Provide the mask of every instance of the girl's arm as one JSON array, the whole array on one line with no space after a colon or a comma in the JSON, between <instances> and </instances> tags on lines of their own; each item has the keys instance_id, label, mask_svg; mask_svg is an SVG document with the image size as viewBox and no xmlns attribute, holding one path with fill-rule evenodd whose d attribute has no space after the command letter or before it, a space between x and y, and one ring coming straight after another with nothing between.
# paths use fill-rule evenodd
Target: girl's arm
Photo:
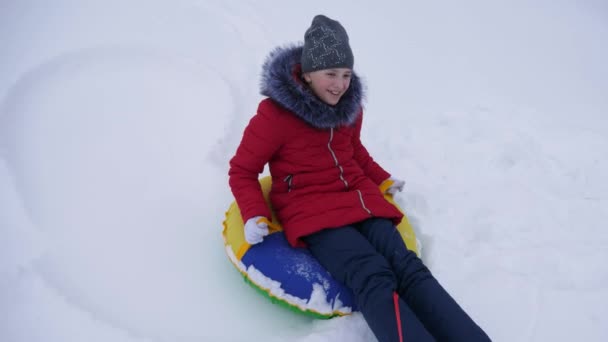
<instances>
[{"instance_id":1,"label":"girl's arm","mask_svg":"<svg viewBox=\"0 0 608 342\"><path fill-rule=\"evenodd\" d=\"M262 173L265 165L282 145L280 132L277 128L277 115L272 115L274 111L268 110L263 101L258 108L258 112L254 115L245 129L240 143L234 156L230 161L229 178L229 185L239 207L244 222L254 216L263 216L271 219L271 211L264 199L260 184L258 180L259 174Z\"/></svg>"}]
</instances>

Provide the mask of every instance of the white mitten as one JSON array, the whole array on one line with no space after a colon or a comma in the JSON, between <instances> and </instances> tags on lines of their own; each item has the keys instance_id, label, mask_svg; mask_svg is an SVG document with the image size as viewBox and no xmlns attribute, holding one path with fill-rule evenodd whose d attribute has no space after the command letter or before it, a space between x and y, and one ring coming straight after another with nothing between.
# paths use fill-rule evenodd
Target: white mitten
<instances>
[{"instance_id":1,"label":"white mitten","mask_svg":"<svg viewBox=\"0 0 608 342\"><path fill-rule=\"evenodd\" d=\"M262 242L264 237L269 234L268 224L266 222L267 220L262 216L256 216L247 220L244 227L245 239L250 245L256 244Z\"/></svg>"},{"instance_id":2,"label":"white mitten","mask_svg":"<svg viewBox=\"0 0 608 342\"><path fill-rule=\"evenodd\" d=\"M392 195L394 195L398 192L400 192L404 189L405 181L394 178L391 176L388 181L392 181L392 184L387 188L386 192Z\"/></svg>"}]
</instances>

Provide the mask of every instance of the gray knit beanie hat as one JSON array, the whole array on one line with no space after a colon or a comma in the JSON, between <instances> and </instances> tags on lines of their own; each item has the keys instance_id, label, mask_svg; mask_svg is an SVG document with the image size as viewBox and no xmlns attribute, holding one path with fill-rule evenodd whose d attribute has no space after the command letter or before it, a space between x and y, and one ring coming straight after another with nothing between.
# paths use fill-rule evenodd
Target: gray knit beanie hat
<instances>
[{"instance_id":1,"label":"gray knit beanie hat","mask_svg":"<svg viewBox=\"0 0 608 342\"><path fill-rule=\"evenodd\" d=\"M353 54L349 45L349 39L346 31L340 23L323 15L318 15L314 17L311 25L305 33L304 40L304 45L301 60L302 72L309 72L332 68L353 68L354 62Z\"/></svg>"}]
</instances>

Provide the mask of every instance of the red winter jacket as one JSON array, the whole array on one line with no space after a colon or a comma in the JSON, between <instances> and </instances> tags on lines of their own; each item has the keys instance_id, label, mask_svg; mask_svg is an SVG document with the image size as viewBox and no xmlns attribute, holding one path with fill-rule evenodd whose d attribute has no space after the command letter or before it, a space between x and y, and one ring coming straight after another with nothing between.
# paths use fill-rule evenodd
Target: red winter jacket
<instances>
[{"instance_id":1,"label":"red winter jacket","mask_svg":"<svg viewBox=\"0 0 608 342\"><path fill-rule=\"evenodd\" d=\"M272 181L270 200L291 246L305 246L300 237L328 228L340 227L374 217L390 218L396 225L402 220L402 213L385 199L377 186L391 175L374 162L360 140L362 113L360 105L361 87L358 78L354 74L349 90L340 101L349 104L331 107L318 101L299 80L297 68L298 54L301 49L279 50L279 57L272 55L265 66L265 71L275 71L264 74L263 92L271 97L261 101L257 111L244 131L243 137L234 157L230 160L229 183L245 221L254 216L272 217L264 198L257 178L268 162ZM283 70L284 82L299 91L289 91L287 97L283 94L285 84L276 85L272 83L279 67ZM314 101L301 108L302 101ZM310 113L321 114L321 117L309 116ZM342 111L336 115L335 111Z\"/></svg>"}]
</instances>

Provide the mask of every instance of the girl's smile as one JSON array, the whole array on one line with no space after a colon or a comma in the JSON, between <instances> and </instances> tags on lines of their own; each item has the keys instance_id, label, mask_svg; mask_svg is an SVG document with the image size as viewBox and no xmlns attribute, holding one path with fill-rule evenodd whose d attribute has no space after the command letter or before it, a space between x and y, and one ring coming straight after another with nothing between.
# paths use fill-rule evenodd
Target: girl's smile
<instances>
[{"instance_id":1,"label":"girl's smile","mask_svg":"<svg viewBox=\"0 0 608 342\"><path fill-rule=\"evenodd\" d=\"M336 105L349 88L352 75L352 70L348 68L334 68L305 73L303 75L305 80L308 84L315 95L324 102L332 106Z\"/></svg>"}]
</instances>

